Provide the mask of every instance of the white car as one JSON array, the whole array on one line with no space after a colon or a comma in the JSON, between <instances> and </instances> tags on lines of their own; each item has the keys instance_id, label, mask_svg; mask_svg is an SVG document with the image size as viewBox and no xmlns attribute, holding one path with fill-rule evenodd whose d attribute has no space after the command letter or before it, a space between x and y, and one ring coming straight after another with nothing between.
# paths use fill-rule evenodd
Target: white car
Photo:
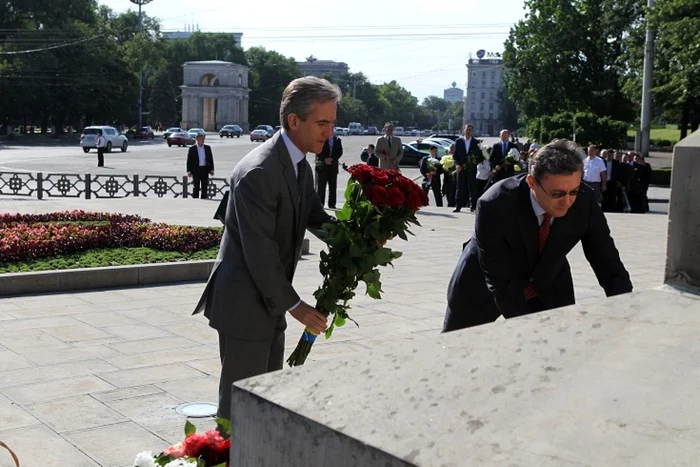
<instances>
[{"instance_id":1,"label":"white car","mask_svg":"<svg viewBox=\"0 0 700 467\"><path fill-rule=\"evenodd\" d=\"M128 141L127 137L119 132L116 128L108 126L89 126L84 129L80 137L80 145L85 153L87 153L92 149L96 149L97 135L98 130L102 130L102 134L105 140L105 151L109 153L112 149L119 148L122 152L126 152L128 147Z\"/></svg>"},{"instance_id":2,"label":"white car","mask_svg":"<svg viewBox=\"0 0 700 467\"><path fill-rule=\"evenodd\" d=\"M334 135L339 136L347 136L349 135L349 131L348 128L336 127L334 130Z\"/></svg>"},{"instance_id":3,"label":"white car","mask_svg":"<svg viewBox=\"0 0 700 467\"><path fill-rule=\"evenodd\" d=\"M191 129L187 132L188 136L193 137L191 138L196 138L197 135L202 134L206 135L206 133L204 129L198 128L193 128L195 129Z\"/></svg>"},{"instance_id":4,"label":"white car","mask_svg":"<svg viewBox=\"0 0 700 467\"><path fill-rule=\"evenodd\" d=\"M404 128L400 126L398 126L394 128L394 136L404 136Z\"/></svg>"}]
</instances>

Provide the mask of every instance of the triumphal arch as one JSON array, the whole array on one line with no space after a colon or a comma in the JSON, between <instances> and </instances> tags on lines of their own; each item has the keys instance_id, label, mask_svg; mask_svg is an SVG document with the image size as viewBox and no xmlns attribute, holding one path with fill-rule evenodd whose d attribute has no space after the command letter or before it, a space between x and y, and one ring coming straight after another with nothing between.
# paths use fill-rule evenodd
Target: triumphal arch
<instances>
[{"instance_id":1,"label":"triumphal arch","mask_svg":"<svg viewBox=\"0 0 700 467\"><path fill-rule=\"evenodd\" d=\"M191 61L183 64L184 76L182 88L182 118L181 127L186 128L202 128L208 131L217 131L223 126L229 124L239 124L244 131L248 131L248 109L249 101L248 74L248 67L236 63L214 60L209 61Z\"/></svg>"}]
</instances>

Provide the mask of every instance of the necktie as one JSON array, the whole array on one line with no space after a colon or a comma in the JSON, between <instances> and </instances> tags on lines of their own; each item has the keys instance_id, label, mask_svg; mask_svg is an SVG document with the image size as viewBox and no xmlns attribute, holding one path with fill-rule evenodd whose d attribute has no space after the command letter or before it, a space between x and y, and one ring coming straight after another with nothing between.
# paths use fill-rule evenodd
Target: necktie
<instances>
[{"instance_id":1,"label":"necktie","mask_svg":"<svg viewBox=\"0 0 700 467\"><path fill-rule=\"evenodd\" d=\"M297 165L297 181L300 194L303 192L304 183L303 183L306 170L306 164L304 159L302 159Z\"/></svg>"},{"instance_id":2,"label":"necktie","mask_svg":"<svg viewBox=\"0 0 700 467\"><path fill-rule=\"evenodd\" d=\"M546 212L543 216L543 221L539 228L538 243L538 256L541 255L548 240L549 235L551 227L551 215ZM533 284L528 284L524 291L525 300L529 300L535 298L537 294L532 285Z\"/></svg>"},{"instance_id":3,"label":"necktie","mask_svg":"<svg viewBox=\"0 0 700 467\"><path fill-rule=\"evenodd\" d=\"M387 137L387 141L389 149L391 149L391 138L389 137Z\"/></svg>"},{"instance_id":4,"label":"necktie","mask_svg":"<svg viewBox=\"0 0 700 467\"><path fill-rule=\"evenodd\" d=\"M506 145L503 141L502 146L502 153L504 157L507 155L506 152Z\"/></svg>"}]
</instances>

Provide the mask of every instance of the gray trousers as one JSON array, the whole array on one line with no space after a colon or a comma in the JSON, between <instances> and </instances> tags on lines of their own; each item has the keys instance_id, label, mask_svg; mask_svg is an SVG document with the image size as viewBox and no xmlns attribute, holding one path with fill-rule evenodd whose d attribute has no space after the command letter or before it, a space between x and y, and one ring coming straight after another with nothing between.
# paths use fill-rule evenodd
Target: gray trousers
<instances>
[{"instance_id":1,"label":"gray trousers","mask_svg":"<svg viewBox=\"0 0 700 467\"><path fill-rule=\"evenodd\" d=\"M249 341L238 339L219 331L219 341L220 355L222 367L219 385L219 401L217 417L231 419L231 402L232 386L234 382L273 371L283 369L286 321L283 315L277 324L272 341Z\"/></svg>"}]
</instances>

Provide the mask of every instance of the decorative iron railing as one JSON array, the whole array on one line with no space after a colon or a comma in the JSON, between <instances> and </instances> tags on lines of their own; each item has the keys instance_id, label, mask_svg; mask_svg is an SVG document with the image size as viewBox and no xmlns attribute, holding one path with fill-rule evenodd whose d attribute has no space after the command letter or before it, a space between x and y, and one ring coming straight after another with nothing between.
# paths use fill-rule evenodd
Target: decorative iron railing
<instances>
[{"instance_id":1,"label":"decorative iron railing","mask_svg":"<svg viewBox=\"0 0 700 467\"><path fill-rule=\"evenodd\" d=\"M90 198L122 198L130 196L187 198L191 196L193 185L187 176L147 175L141 176L137 174L131 175L81 174L10 172L0 172L0 196L33 197L40 199L57 197ZM229 180L222 178L209 178L208 191L208 197L212 199L221 199L229 189Z\"/></svg>"}]
</instances>

